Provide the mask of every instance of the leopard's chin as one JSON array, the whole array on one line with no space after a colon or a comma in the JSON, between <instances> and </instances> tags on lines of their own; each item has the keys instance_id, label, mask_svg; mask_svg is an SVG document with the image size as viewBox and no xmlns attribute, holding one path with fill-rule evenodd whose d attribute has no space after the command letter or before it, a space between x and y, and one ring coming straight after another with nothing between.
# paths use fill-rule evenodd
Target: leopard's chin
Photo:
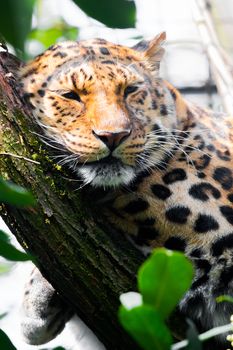
<instances>
[{"instance_id":1,"label":"leopard's chin","mask_svg":"<svg viewBox=\"0 0 233 350\"><path fill-rule=\"evenodd\" d=\"M123 164L120 160L117 159L113 160L107 159L106 160L98 161L90 163L87 163L83 165L78 169L78 173L81 177L85 183L92 185L94 187L100 187L107 188L111 187L115 188L124 185L128 185L135 179L136 173L134 168L128 165Z\"/></svg>"}]
</instances>

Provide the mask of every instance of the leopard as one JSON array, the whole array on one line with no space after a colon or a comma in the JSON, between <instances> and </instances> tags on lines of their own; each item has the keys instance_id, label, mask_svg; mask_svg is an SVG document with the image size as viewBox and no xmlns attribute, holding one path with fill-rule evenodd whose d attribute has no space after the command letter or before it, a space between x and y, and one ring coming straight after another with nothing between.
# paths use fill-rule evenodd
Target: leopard
<instances>
[{"instance_id":1,"label":"leopard","mask_svg":"<svg viewBox=\"0 0 233 350\"><path fill-rule=\"evenodd\" d=\"M216 296L233 294L233 147L232 115L213 111L186 100L174 86L160 76L160 67L165 51L166 32L162 32L150 40L143 40L132 47L115 44L99 38L77 41L58 42L23 67L20 73L24 99L30 107L34 119L43 131L44 138L51 147L56 146L63 156L61 163L70 168L75 176L82 181L83 186L102 191L103 195L99 213L120 235L125 234L136 247L147 255L155 248L164 247L170 250L183 252L192 262L195 267L195 274L190 288L179 303L180 312L193 320L202 331L228 323L233 310L232 303L217 303ZM27 287L23 303L24 315L22 322L22 331L27 342L37 345L50 340L63 329L70 316L70 309L66 312L58 294L36 269L34 273L34 284ZM216 340L218 349L226 349L225 334Z\"/></svg>"}]
</instances>

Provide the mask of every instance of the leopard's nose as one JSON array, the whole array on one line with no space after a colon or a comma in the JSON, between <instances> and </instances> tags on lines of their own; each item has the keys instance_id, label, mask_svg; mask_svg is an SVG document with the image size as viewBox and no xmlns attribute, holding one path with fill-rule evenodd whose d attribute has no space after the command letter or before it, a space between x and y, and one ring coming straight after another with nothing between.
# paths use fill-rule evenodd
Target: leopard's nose
<instances>
[{"instance_id":1,"label":"leopard's nose","mask_svg":"<svg viewBox=\"0 0 233 350\"><path fill-rule=\"evenodd\" d=\"M116 148L130 135L131 131L131 129L126 129L119 131L115 132L111 132L99 130L93 130L93 133L95 137L99 139L108 147L110 151L112 151Z\"/></svg>"}]
</instances>

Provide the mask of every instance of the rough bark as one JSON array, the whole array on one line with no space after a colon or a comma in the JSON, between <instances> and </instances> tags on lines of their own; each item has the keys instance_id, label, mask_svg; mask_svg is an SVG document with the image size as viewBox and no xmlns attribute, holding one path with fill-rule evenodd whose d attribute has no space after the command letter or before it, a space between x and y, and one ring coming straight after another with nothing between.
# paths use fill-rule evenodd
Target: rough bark
<instances>
[{"instance_id":1,"label":"rough bark","mask_svg":"<svg viewBox=\"0 0 233 350\"><path fill-rule=\"evenodd\" d=\"M32 131L38 131L30 117L30 113L22 102L16 89L17 81L15 71L19 63L11 54L0 52L0 173L3 177L23 186L31 191L37 200L36 208L22 209L1 205L1 215L23 247L37 258L38 265L47 279L76 310L78 314L98 336L108 349L133 349L137 348L130 338L121 328L117 319L117 312L119 305L119 295L123 292L135 289L135 275L138 267L142 260L142 256L126 239L115 232L101 228L103 224L100 217L97 225L85 199L81 197L81 192L74 190L78 183L65 179L71 176L57 166L51 159L45 147L41 145L39 138ZM40 163L32 162L24 158L28 158Z\"/></svg>"}]
</instances>

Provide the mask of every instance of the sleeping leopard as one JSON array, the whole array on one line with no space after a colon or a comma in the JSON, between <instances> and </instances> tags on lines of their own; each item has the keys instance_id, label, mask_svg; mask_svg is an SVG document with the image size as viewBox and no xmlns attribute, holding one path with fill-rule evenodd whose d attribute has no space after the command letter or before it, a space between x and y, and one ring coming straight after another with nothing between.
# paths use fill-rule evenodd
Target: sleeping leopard
<instances>
[{"instance_id":1,"label":"sleeping leopard","mask_svg":"<svg viewBox=\"0 0 233 350\"><path fill-rule=\"evenodd\" d=\"M53 46L24 66L20 74L25 97L37 122L41 127L48 143L61 150L63 163L70 167L85 186L107 190L107 197L101 206L101 214L120 234L125 233L137 247L147 253L154 247L161 247L184 252L194 263L196 271L191 287L179 304L181 312L191 318L203 330L228 323L233 310L233 305L229 303L216 303L216 297L225 294L230 296L233 292L233 265L232 261L233 235L233 144L232 117L203 109L185 100L173 86L159 76L160 63L164 53L163 43L166 37L164 32L149 41L142 41L132 48L114 44L102 39L60 43ZM23 305L25 317L22 322L22 330L27 343L38 344L47 342L62 330L71 313L63 310L64 306L55 291L36 269L34 273L37 282L26 291ZM224 337L218 339L218 349L225 348Z\"/></svg>"}]
</instances>

